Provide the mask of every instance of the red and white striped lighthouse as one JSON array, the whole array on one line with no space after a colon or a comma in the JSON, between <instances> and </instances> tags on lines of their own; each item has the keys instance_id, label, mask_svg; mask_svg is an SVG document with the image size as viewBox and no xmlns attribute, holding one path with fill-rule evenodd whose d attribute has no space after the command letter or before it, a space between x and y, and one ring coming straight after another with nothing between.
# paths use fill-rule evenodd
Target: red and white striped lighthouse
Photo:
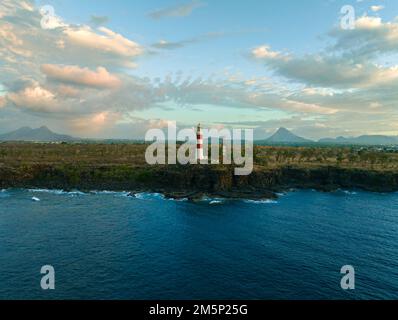
<instances>
[{"instance_id":1,"label":"red and white striped lighthouse","mask_svg":"<svg viewBox=\"0 0 398 320\"><path fill-rule=\"evenodd\" d=\"M199 123L198 125L196 134L197 136L197 148L196 152L197 160L202 160L204 159L203 148L203 137L201 127Z\"/></svg>"}]
</instances>

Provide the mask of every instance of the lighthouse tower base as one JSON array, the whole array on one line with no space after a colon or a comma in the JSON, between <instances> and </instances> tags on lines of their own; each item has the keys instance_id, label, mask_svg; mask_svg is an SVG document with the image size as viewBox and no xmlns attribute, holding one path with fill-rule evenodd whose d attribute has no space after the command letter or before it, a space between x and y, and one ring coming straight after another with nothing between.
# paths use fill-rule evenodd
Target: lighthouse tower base
<instances>
[{"instance_id":1,"label":"lighthouse tower base","mask_svg":"<svg viewBox=\"0 0 398 320\"><path fill-rule=\"evenodd\" d=\"M200 161L201 160L205 160L205 158L203 153L203 149L197 149L196 152L196 159Z\"/></svg>"}]
</instances>

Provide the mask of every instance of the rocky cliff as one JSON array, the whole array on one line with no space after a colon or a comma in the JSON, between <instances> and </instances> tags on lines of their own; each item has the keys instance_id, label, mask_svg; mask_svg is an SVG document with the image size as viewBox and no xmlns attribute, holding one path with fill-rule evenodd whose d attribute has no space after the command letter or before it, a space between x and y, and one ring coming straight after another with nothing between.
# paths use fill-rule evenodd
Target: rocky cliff
<instances>
[{"instance_id":1,"label":"rocky cliff","mask_svg":"<svg viewBox=\"0 0 398 320\"><path fill-rule=\"evenodd\" d=\"M339 188L350 189L360 189L379 192L398 191L398 173L391 171L379 171L356 169L347 169L329 166L312 168L297 168L288 166L274 169L256 168L250 176L235 176L232 166L203 166L199 165L183 166L144 166L140 167L123 165L101 166L55 165L25 165L10 167L0 165L0 188L52 188L68 190L74 189L87 190L104 190L147 191L162 192L171 197L189 197L194 198L204 194L215 195L224 197L251 198L270 198L275 197L275 193L294 188L310 188L325 191L331 191Z\"/></svg>"}]
</instances>

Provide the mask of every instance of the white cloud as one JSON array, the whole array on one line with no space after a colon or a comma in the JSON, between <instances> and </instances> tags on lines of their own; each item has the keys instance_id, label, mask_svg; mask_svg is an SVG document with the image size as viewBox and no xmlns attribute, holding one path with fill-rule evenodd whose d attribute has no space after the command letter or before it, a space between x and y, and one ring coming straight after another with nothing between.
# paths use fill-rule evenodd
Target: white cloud
<instances>
[{"instance_id":1,"label":"white cloud","mask_svg":"<svg viewBox=\"0 0 398 320\"><path fill-rule=\"evenodd\" d=\"M398 22L383 22L380 17L361 16L356 21L355 28L352 30L343 30L339 28L333 29L329 34L336 42L334 46L329 50L336 52L344 52L347 59L364 60L368 61L382 54L398 53Z\"/></svg>"},{"instance_id":2,"label":"white cloud","mask_svg":"<svg viewBox=\"0 0 398 320\"><path fill-rule=\"evenodd\" d=\"M383 10L385 7L382 5L373 5L372 7L371 5L371 9L373 12L377 12Z\"/></svg>"},{"instance_id":3,"label":"white cloud","mask_svg":"<svg viewBox=\"0 0 398 320\"><path fill-rule=\"evenodd\" d=\"M70 42L89 49L97 50L122 57L135 57L143 53L143 48L138 44L107 28L103 27L98 28L99 34L87 26L82 27L68 27L63 31L67 38Z\"/></svg>"},{"instance_id":4,"label":"white cloud","mask_svg":"<svg viewBox=\"0 0 398 320\"><path fill-rule=\"evenodd\" d=\"M7 94L7 99L11 102L15 104L16 106L25 108L40 112L54 112L58 105L58 102L55 95L47 89L42 88L39 84L35 84L34 86L25 88L18 92L12 92Z\"/></svg>"},{"instance_id":5,"label":"white cloud","mask_svg":"<svg viewBox=\"0 0 398 320\"><path fill-rule=\"evenodd\" d=\"M302 93L305 95L315 96L317 95L324 96L332 96L334 95L334 91L327 88L321 88L307 87L302 90Z\"/></svg>"},{"instance_id":6,"label":"white cloud","mask_svg":"<svg viewBox=\"0 0 398 320\"><path fill-rule=\"evenodd\" d=\"M153 81L132 76L130 68L135 67L137 58L145 54L144 46L108 28L94 28L84 25L69 25L61 19L62 25L50 30L43 30L40 26L41 16L31 1L22 2L3 0L0 5L0 30L0 82L6 86L6 96L0 96L1 114L13 119L23 118L34 122L39 120L59 124L66 128L94 136L128 127L120 125L128 114L164 103L173 104L175 109L196 108L200 105L255 110L260 113L271 110L291 116L290 120L275 120L272 126L286 125L314 135L314 131L332 134L350 128L350 133L360 132L361 128L371 131L384 130L394 130L393 123L398 121L396 106L398 99L398 66L382 64L384 54L398 54L398 22L385 22L379 17L359 17L354 30L333 29L329 34L335 43L321 52L301 56L273 49L270 45L264 44L251 50L252 57L266 66L274 75L246 77L241 74L223 74L214 78L196 78L178 73ZM172 49L216 36L210 34L179 41L162 41L152 46L161 49ZM163 120L134 120L130 128L140 132L151 126L162 126ZM189 8L174 11L169 8L157 17L189 15ZM271 128L271 123L258 128Z\"/></svg>"},{"instance_id":7,"label":"white cloud","mask_svg":"<svg viewBox=\"0 0 398 320\"><path fill-rule=\"evenodd\" d=\"M271 50L270 46L266 45L262 45L252 50L252 54L255 55L253 56L259 59L278 59L282 57L282 55L280 52L274 51Z\"/></svg>"},{"instance_id":8,"label":"white cloud","mask_svg":"<svg viewBox=\"0 0 398 320\"><path fill-rule=\"evenodd\" d=\"M64 66L45 64L41 66L42 72L48 77L52 79L57 81L80 85L102 88L113 88L121 86L121 80L116 76L111 74L103 67L98 67L96 71L92 71L87 68L81 68L77 66Z\"/></svg>"},{"instance_id":9,"label":"white cloud","mask_svg":"<svg viewBox=\"0 0 398 320\"><path fill-rule=\"evenodd\" d=\"M167 17L185 17L191 15L194 10L198 8L203 7L205 4L199 1L195 0L184 4L182 4L171 7L164 8L153 11L149 14L150 17L154 19L159 19Z\"/></svg>"},{"instance_id":10,"label":"white cloud","mask_svg":"<svg viewBox=\"0 0 398 320\"><path fill-rule=\"evenodd\" d=\"M275 71L276 73L289 79L309 86L337 88L367 88L376 86L396 80L398 76L398 66L388 67L379 66L374 63L370 62L357 63L357 62L344 56L337 56L325 54L311 55L306 55L302 57L295 57L291 55L287 58L283 59L278 59L282 54L270 54L267 52L273 52L268 49L265 53L262 46L252 51L254 58L264 62L270 69Z\"/></svg>"}]
</instances>

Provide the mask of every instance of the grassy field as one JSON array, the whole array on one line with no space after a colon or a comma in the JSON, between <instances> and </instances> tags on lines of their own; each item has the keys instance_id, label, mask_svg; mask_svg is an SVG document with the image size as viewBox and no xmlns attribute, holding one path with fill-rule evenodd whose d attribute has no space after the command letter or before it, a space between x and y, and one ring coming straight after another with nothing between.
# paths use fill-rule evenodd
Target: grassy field
<instances>
[{"instance_id":1,"label":"grassy field","mask_svg":"<svg viewBox=\"0 0 398 320\"><path fill-rule=\"evenodd\" d=\"M143 144L49 144L27 143L0 143L0 166L12 166L40 164L47 165L59 165L96 166L115 166L120 165L138 167L147 166L145 159L145 152L147 145ZM256 169L267 168L278 168L286 166L292 166L300 168L331 166L346 168L354 168L378 170L398 170L398 153L369 150L352 147L278 147L254 146L254 161Z\"/></svg>"},{"instance_id":2,"label":"grassy field","mask_svg":"<svg viewBox=\"0 0 398 320\"><path fill-rule=\"evenodd\" d=\"M73 190L143 190L168 193L173 197L182 196L192 192L199 195L203 193L233 197L254 198L272 197L277 192L294 188L308 188L326 191L342 188L386 192L398 190L398 153L351 147L276 147L254 146L254 170L249 176L235 176L232 165L148 165L145 160L146 144L105 144L98 143L72 144L0 143L0 188L43 188Z\"/></svg>"}]
</instances>

